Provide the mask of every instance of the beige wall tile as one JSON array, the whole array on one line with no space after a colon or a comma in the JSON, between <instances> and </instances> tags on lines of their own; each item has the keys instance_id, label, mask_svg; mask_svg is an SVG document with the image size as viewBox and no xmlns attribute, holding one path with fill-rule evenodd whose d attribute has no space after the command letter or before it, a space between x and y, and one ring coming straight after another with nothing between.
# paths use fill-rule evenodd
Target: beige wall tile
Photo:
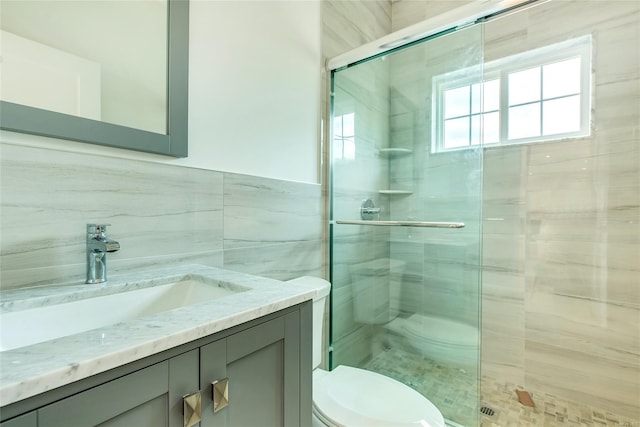
<instances>
[{"instance_id":1,"label":"beige wall tile","mask_svg":"<svg viewBox=\"0 0 640 427\"><path fill-rule=\"evenodd\" d=\"M484 203L483 346L483 370L517 384L517 371L509 368L521 362L525 387L553 394L634 418L640 417L640 330L639 281L640 251L640 142L637 131L640 120L640 106L637 102L640 59L637 48L640 5L636 2L592 2L567 1L547 3L488 23L485 32L486 58L490 60L583 34L593 34L594 60L593 132L590 137L485 151ZM517 276L508 279L512 287L500 286L501 266ZM504 222L488 222L486 216L504 217ZM499 322L511 323L507 331Z\"/></svg>"},{"instance_id":2,"label":"beige wall tile","mask_svg":"<svg viewBox=\"0 0 640 427\"><path fill-rule=\"evenodd\" d=\"M2 144L1 195L1 289L54 283L83 281L86 270L86 223L111 223L108 235L122 244L119 251L108 255L109 272L122 272L162 265L197 263L234 269L286 280L304 274L322 276L322 226L320 188L317 184L296 183L132 160L128 160L7 144ZM231 250L247 246L242 256ZM279 230L274 224L288 224ZM223 193L223 180L228 184Z\"/></svg>"}]
</instances>

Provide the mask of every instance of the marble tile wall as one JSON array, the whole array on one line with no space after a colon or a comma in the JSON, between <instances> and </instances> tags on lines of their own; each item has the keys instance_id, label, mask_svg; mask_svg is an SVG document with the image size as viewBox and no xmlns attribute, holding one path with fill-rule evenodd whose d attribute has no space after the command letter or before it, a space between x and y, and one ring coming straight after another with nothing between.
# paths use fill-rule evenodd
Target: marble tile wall
<instances>
[{"instance_id":1,"label":"marble tile wall","mask_svg":"<svg viewBox=\"0 0 640 427\"><path fill-rule=\"evenodd\" d=\"M378 61L365 68L356 67L342 71L334 79L334 116L351 113L355 113L355 157L334 158L331 171L333 184L332 216L334 220L360 219L360 206L363 200L369 198L388 215L388 206L378 190L388 188L388 166L386 160L380 157L379 149L388 146L388 65L382 61ZM332 230L333 262L331 276L334 289L333 334L334 359L338 363L345 363L349 360L363 359L369 356L369 350L366 345L369 339L369 329L364 324L355 322L353 317L354 279L352 266L376 259L388 257L388 229L373 227L334 224Z\"/></svg>"},{"instance_id":2,"label":"marble tile wall","mask_svg":"<svg viewBox=\"0 0 640 427\"><path fill-rule=\"evenodd\" d=\"M108 234L122 244L120 251L108 255L109 272L117 272L151 268L156 265L197 263L280 279L323 274L321 190L319 185L293 182L183 167L1 143L1 219L0 282L2 290L50 283L85 280L85 232L87 222L111 223Z\"/></svg>"},{"instance_id":3,"label":"marble tile wall","mask_svg":"<svg viewBox=\"0 0 640 427\"><path fill-rule=\"evenodd\" d=\"M397 31L432 17L446 12L457 7L473 2L472 0L394 0L392 8L392 31Z\"/></svg>"},{"instance_id":4,"label":"marble tile wall","mask_svg":"<svg viewBox=\"0 0 640 427\"><path fill-rule=\"evenodd\" d=\"M526 160L521 146L488 150L484 150L483 211L482 313L482 374L519 384L524 384L525 367L524 360L525 308L525 281L524 268L526 256L526 243L524 230L526 214L526 177L522 175Z\"/></svg>"},{"instance_id":5,"label":"marble tile wall","mask_svg":"<svg viewBox=\"0 0 640 427\"><path fill-rule=\"evenodd\" d=\"M319 185L267 179L237 174L224 174L224 211L223 215L224 227L224 268L283 280L306 275L321 276L324 269L322 261L323 236L322 203Z\"/></svg>"},{"instance_id":6,"label":"marble tile wall","mask_svg":"<svg viewBox=\"0 0 640 427\"><path fill-rule=\"evenodd\" d=\"M324 0L322 4L323 10L323 55L327 58L331 58L379 38L391 32L391 22L392 4L390 0L355 1L345 0Z\"/></svg>"},{"instance_id":7,"label":"marble tile wall","mask_svg":"<svg viewBox=\"0 0 640 427\"><path fill-rule=\"evenodd\" d=\"M431 142L432 77L477 64L482 60L479 28L471 28L389 55L388 61L391 65L391 146L413 150L411 155L390 159L391 176L397 179L391 184L411 191L411 195L395 196L389 201L393 219L453 222L464 222L466 227L459 229L392 229L391 258L407 260L401 310L407 313L418 313L447 318L475 326L479 324L479 303L480 215L482 156L482 150L432 154L430 147ZM400 169L402 174L392 174L395 169Z\"/></svg>"},{"instance_id":8,"label":"marble tile wall","mask_svg":"<svg viewBox=\"0 0 640 427\"><path fill-rule=\"evenodd\" d=\"M592 134L587 138L485 150L484 184L483 368L486 373L539 390L636 419L640 418L640 162L640 53L637 48L640 37L640 3L624 1L598 2L552 1L488 23L485 32L485 56L489 60L585 34L593 36Z\"/></svg>"}]
</instances>

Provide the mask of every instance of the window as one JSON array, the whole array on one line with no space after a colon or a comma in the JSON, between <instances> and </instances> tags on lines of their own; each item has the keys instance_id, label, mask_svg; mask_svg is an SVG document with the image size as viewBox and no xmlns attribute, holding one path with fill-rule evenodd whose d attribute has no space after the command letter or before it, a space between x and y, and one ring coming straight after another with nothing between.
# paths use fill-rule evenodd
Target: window
<instances>
[{"instance_id":1,"label":"window","mask_svg":"<svg viewBox=\"0 0 640 427\"><path fill-rule=\"evenodd\" d=\"M437 76L433 79L434 91L433 152L451 151L482 145L487 146L540 141L588 135L590 130L590 66L591 36L580 38L534 50L485 64L483 69L477 67Z\"/></svg>"},{"instance_id":2,"label":"window","mask_svg":"<svg viewBox=\"0 0 640 427\"><path fill-rule=\"evenodd\" d=\"M355 113L349 113L347 114L334 116L333 127L333 158L337 160L343 159L350 160L355 159Z\"/></svg>"}]
</instances>

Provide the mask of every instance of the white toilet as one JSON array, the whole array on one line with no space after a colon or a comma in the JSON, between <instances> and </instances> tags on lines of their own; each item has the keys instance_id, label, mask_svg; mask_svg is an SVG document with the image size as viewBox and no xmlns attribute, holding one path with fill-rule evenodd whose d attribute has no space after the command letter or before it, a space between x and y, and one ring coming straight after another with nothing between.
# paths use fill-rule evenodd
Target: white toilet
<instances>
[{"instance_id":1,"label":"white toilet","mask_svg":"<svg viewBox=\"0 0 640 427\"><path fill-rule=\"evenodd\" d=\"M411 426L430 427L445 427L444 419L441 413L430 401L413 389L395 380L373 372L348 366L339 366L330 372L318 368L321 362L325 304L330 291L330 283L320 278L306 276L288 281L293 284L298 283L313 286L318 290L313 305L313 427L407 427Z\"/></svg>"}]
</instances>

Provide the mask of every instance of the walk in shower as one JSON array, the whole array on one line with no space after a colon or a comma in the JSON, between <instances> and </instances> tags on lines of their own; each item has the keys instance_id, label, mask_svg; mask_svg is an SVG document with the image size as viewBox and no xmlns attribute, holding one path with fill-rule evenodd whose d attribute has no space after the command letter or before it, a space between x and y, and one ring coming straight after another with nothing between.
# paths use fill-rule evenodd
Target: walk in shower
<instances>
[{"instance_id":1,"label":"walk in shower","mask_svg":"<svg viewBox=\"0 0 640 427\"><path fill-rule=\"evenodd\" d=\"M331 368L344 364L372 370L402 381L429 398L452 425L477 426L485 419L500 425L561 425L568 421L633 423L640 418L640 58L640 2L538 1L469 25L442 27L434 34L391 49L336 66L331 73L331 309ZM528 409L517 400L515 389L529 391L537 407Z\"/></svg>"}]
</instances>

